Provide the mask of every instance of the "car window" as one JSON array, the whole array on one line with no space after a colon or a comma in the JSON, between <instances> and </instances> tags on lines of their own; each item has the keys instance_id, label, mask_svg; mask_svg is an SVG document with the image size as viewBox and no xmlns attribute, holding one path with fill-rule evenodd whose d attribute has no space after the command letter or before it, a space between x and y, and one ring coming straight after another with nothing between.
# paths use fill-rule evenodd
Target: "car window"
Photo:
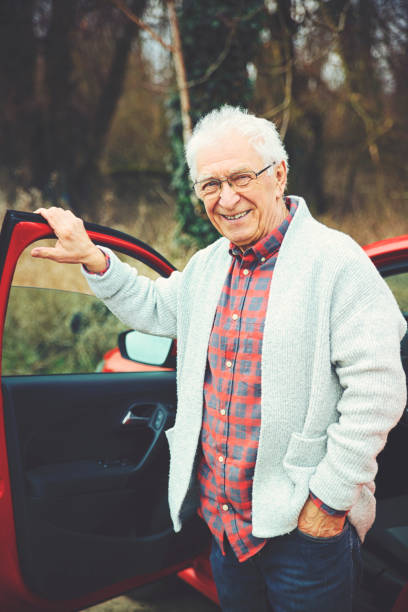
<instances>
[{"instance_id":1,"label":"car window","mask_svg":"<svg viewBox=\"0 0 408 612\"><path fill-rule=\"evenodd\" d=\"M386 281L393 293L398 303L400 308L407 318L408 316L408 272L392 275L385 278Z\"/></svg>"},{"instance_id":2,"label":"car window","mask_svg":"<svg viewBox=\"0 0 408 612\"><path fill-rule=\"evenodd\" d=\"M7 309L3 340L2 375L62 374L60 373L85 373L106 370L107 356L114 352L116 357L114 371L129 371L126 362L118 353L118 335L127 328L105 307L103 303L92 295L77 265L61 264L32 258L30 254L31 245L20 257L15 271ZM136 265L140 272L153 278L158 276L156 272L131 258L119 255L121 259ZM35 243L45 245L51 242L42 240Z\"/></svg>"},{"instance_id":3,"label":"car window","mask_svg":"<svg viewBox=\"0 0 408 612\"><path fill-rule=\"evenodd\" d=\"M117 344L117 335L125 328L96 297L79 293L56 290L13 286L11 289L4 332L2 370L3 375L26 374L84 373L96 371L103 368L102 362L105 353Z\"/></svg>"}]
</instances>

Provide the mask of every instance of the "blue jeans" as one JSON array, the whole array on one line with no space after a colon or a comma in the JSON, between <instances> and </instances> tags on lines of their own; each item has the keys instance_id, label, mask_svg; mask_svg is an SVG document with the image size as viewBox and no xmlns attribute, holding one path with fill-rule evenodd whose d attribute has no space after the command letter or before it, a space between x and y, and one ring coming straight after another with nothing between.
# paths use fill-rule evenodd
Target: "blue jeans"
<instances>
[{"instance_id":1,"label":"blue jeans","mask_svg":"<svg viewBox=\"0 0 408 612\"><path fill-rule=\"evenodd\" d=\"M353 594L360 572L361 565L360 554L360 542L354 528L346 521L343 531L334 537L326 538L315 538L302 532L297 529L287 535L271 538L262 550L246 561L239 563L226 538L225 543L226 556L223 556L214 539L210 558L213 574L223 612L351 612Z\"/></svg>"}]
</instances>

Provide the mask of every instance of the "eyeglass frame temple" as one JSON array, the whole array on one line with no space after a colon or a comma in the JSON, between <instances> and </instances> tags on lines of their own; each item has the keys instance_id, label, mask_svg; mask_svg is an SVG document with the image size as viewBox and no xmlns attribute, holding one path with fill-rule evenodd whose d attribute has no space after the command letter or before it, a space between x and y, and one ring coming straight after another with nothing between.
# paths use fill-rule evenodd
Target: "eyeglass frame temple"
<instances>
[{"instance_id":1,"label":"eyeglass frame temple","mask_svg":"<svg viewBox=\"0 0 408 612\"><path fill-rule=\"evenodd\" d=\"M277 162L275 161L273 162L261 170L255 173L256 178L258 178L258 176L267 170L275 165L276 165Z\"/></svg>"}]
</instances>

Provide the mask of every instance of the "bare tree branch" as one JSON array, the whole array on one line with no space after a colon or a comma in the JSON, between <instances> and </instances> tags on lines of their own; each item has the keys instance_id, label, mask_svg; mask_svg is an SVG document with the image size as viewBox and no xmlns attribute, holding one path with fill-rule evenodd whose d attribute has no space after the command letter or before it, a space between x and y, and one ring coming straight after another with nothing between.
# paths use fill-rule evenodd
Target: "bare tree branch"
<instances>
[{"instance_id":1,"label":"bare tree branch","mask_svg":"<svg viewBox=\"0 0 408 612\"><path fill-rule=\"evenodd\" d=\"M146 31L164 48L172 53L175 68L177 84L179 92L183 130L183 141L186 144L192 133L192 125L190 113L191 109L190 100L188 90L190 88L206 82L220 66L229 52L236 29L238 23L250 19L260 11L265 9L263 3L247 14L233 19L232 22L228 23L229 31L224 48L217 58L206 70L203 76L188 82L186 72L178 23L174 0L166 0L172 39L172 45L167 44L148 24L134 14L126 5L123 0L111 0L113 4L142 29Z\"/></svg>"},{"instance_id":2,"label":"bare tree branch","mask_svg":"<svg viewBox=\"0 0 408 612\"><path fill-rule=\"evenodd\" d=\"M290 61L283 64L277 64L269 66L265 63L265 70L258 70L258 74L264 76L278 76L286 73L287 71L293 63L291 59Z\"/></svg>"},{"instance_id":3,"label":"bare tree branch","mask_svg":"<svg viewBox=\"0 0 408 612\"><path fill-rule=\"evenodd\" d=\"M171 34L173 44L169 45L149 26L131 11L122 0L111 0L115 6L125 14L129 19L135 23L142 29L146 31L164 48L172 53L175 68L177 84L180 98L181 112L183 131L183 141L185 145L192 134L192 125L190 113L190 101L189 97L185 66L182 49L181 40L174 0L166 0L168 12Z\"/></svg>"},{"instance_id":4,"label":"bare tree branch","mask_svg":"<svg viewBox=\"0 0 408 612\"><path fill-rule=\"evenodd\" d=\"M285 34L282 45L284 63L282 66L281 74L285 74L284 97L283 101L277 106L263 114L264 117L273 117L279 113L283 113L279 132L282 140L285 138L290 118L292 95L293 73L293 60L291 48L289 43L291 35L286 26L281 13L279 16L283 30Z\"/></svg>"},{"instance_id":5,"label":"bare tree branch","mask_svg":"<svg viewBox=\"0 0 408 612\"><path fill-rule=\"evenodd\" d=\"M290 103L290 101L285 98L282 102L271 109L261 115L265 118L272 118L284 111Z\"/></svg>"},{"instance_id":6,"label":"bare tree branch","mask_svg":"<svg viewBox=\"0 0 408 612\"><path fill-rule=\"evenodd\" d=\"M129 19L135 23L142 29L146 31L164 48L170 52L173 52L173 47L164 41L162 37L156 33L153 29L131 11L122 0L111 0L114 5L126 15Z\"/></svg>"},{"instance_id":7,"label":"bare tree branch","mask_svg":"<svg viewBox=\"0 0 408 612\"><path fill-rule=\"evenodd\" d=\"M337 34L341 33L344 29L345 26L347 13L351 5L350 0L347 0L339 16L337 24L333 22L331 18L328 14L326 8L320 0L319 7L323 15L323 21L318 19L306 6L305 8L305 12L307 16L313 24L322 27L331 31L332 33Z\"/></svg>"},{"instance_id":8,"label":"bare tree branch","mask_svg":"<svg viewBox=\"0 0 408 612\"><path fill-rule=\"evenodd\" d=\"M237 23L251 19L258 13L266 9L262 3L259 7L257 7L243 16L233 18L232 20L223 19L225 25L230 29L223 49L216 60L208 67L203 76L187 82L188 88L194 87L207 81L220 66L228 54L231 47L232 41L236 31Z\"/></svg>"},{"instance_id":9,"label":"bare tree branch","mask_svg":"<svg viewBox=\"0 0 408 612\"><path fill-rule=\"evenodd\" d=\"M287 130L289 124L291 107L292 96L292 92L293 72L291 67L286 73L285 86L285 99L284 97L285 106L283 110L283 115L281 125L279 130L281 139L284 140Z\"/></svg>"},{"instance_id":10,"label":"bare tree branch","mask_svg":"<svg viewBox=\"0 0 408 612\"><path fill-rule=\"evenodd\" d=\"M281 113L283 113L281 125L279 130L282 141L285 137L289 123L290 117L290 109L292 98L292 93L293 73L291 67L287 70L285 81L284 94L284 98L282 102L278 105L267 111L263 113L263 117L268 118L272 118Z\"/></svg>"},{"instance_id":11,"label":"bare tree branch","mask_svg":"<svg viewBox=\"0 0 408 612\"><path fill-rule=\"evenodd\" d=\"M366 133L366 141L363 146L362 150L367 147L371 158L374 164L379 165L380 161L379 149L376 141L393 127L394 123L392 119L388 116L384 121L380 123L371 117L364 108L360 101L360 95L354 92L348 94L348 98L351 105L356 113L361 119L364 125Z\"/></svg>"},{"instance_id":12,"label":"bare tree branch","mask_svg":"<svg viewBox=\"0 0 408 612\"><path fill-rule=\"evenodd\" d=\"M259 6L254 8L246 14L241 16L235 16L231 18L227 18L216 14L216 18L217 17L225 23L228 27L235 26L237 23L247 21L251 19L260 12L265 11L265 6L262 1Z\"/></svg>"},{"instance_id":13,"label":"bare tree branch","mask_svg":"<svg viewBox=\"0 0 408 612\"><path fill-rule=\"evenodd\" d=\"M187 87L191 88L203 83L207 81L212 75L220 66L228 54L231 47L232 42L235 32L235 26L233 25L230 29L224 48L215 61L208 67L203 76L193 80L187 82Z\"/></svg>"}]
</instances>

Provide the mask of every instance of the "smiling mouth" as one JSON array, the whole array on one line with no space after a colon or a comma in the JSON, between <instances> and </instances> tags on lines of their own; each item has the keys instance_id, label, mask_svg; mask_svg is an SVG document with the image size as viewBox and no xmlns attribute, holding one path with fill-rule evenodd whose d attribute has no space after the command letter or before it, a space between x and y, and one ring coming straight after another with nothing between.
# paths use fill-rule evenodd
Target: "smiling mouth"
<instances>
[{"instance_id":1,"label":"smiling mouth","mask_svg":"<svg viewBox=\"0 0 408 612\"><path fill-rule=\"evenodd\" d=\"M222 215L225 219L230 220L236 220L242 218L247 215L250 211L248 211L250 210L239 213L238 213L235 215Z\"/></svg>"}]
</instances>

